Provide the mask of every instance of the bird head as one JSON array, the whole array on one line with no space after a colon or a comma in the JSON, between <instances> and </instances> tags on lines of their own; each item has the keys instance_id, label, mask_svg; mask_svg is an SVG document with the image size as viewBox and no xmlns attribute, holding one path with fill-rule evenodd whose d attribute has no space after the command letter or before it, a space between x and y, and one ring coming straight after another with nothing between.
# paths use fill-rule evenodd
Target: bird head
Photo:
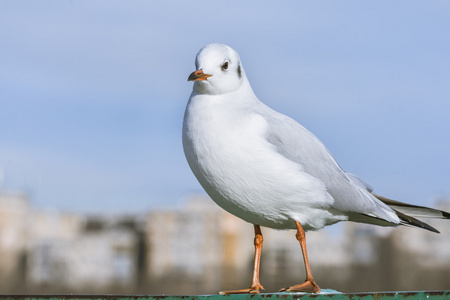
<instances>
[{"instance_id":1,"label":"bird head","mask_svg":"<svg viewBox=\"0 0 450 300\"><path fill-rule=\"evenodd\" d=\"M188 81L194 81L194 86L193 88L196 93L203 94L219 95L232 92L238 89L246 79L245 73L240 60L238 53L229 46L221 44L208 44L198 52L195 62L196 70L189 75Z\"/></svg>"}]
</instances>

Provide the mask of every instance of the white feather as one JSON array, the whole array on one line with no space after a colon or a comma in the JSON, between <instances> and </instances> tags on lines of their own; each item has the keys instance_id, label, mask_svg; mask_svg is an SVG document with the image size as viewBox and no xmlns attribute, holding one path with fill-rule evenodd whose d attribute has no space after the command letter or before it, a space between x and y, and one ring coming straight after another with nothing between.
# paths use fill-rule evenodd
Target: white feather
<instances>
[{"instance_id":1,"label":"white feather","mask_svg":"<svg viewBox=\"0 0 450 300\"><path fill-rule=\"evenodd\" d=\"M183 125L183 146L190 167L204 189L219 206L250 223L280 229L295 229L295 221L300 222L305 230L316 230L343 220L367 222L363 220L381 219L384 225L395 225L401 222L393 210L372 195L366 185L343 171L326 148L315 136L294 120L271 109L258 100L254 94L248 81L238 54L228 46L217 44L205 46L197 55L196 64L204 73L212 76L205 80L194 81L194 90L187 105ZM226 71L222 66L228 61Z\"/></svg>"}]
</instances>

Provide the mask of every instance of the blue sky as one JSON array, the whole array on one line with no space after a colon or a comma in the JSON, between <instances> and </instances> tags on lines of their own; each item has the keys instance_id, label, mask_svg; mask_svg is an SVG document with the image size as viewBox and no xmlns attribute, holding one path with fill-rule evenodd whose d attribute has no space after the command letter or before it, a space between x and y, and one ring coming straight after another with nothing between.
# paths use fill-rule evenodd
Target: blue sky
<instances>
[{"instance_id":1,"label":"blue sky","mask_svg":"<svg viewBox=\"0 0 450 300\"><path fill-rule=\"evenodd\" d=\"M0 168L3 174L3 189L27 190L36 207L86 211L137 211L179 203L182 198L201 191L185 160L181 144L181 128L184 109L192 87L186 78L194 69L194 59L198 50L207 43L218 42L230 45L239 52L253 89L263 102L297 120L318 136L331 151L343 168L360 176L373 185L378 193L398 200L428 205L437 197L450 195L450 1L292 1L264 3L252 1L0 1Z\"/></svg>"}]
</instances>

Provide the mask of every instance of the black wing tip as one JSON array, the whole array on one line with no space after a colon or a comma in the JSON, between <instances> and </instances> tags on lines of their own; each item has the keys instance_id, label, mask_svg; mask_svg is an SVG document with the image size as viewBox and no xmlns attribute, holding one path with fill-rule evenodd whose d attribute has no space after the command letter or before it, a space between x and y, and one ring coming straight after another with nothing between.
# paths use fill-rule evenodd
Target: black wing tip
<instances>
[{"instance_id":1,"label":"black wing tip","mask_svg":"<svg viewBox=\"0 0 450 300\"><path fill-rule=\"evenodd\" d=\"M441 233L437 229L425 223L420 221L418 222L407 220L402 219L402 220L401 224L404 225L413 227L418 228L424 229L435 233Z\"/></svg>"},{"instance_id":2,"label":"black wing tip","mask_svg":"<svg viewBox=\"0 0 450 300\"><path fill-rule=\"evenodd\" d=\"M448 219L450 219L450 213L443 211L441 211L441 212L443 216L443 218Z\"/></svg>"},{"instance_id":3,"label":"black wing tip","mask_svg":"<svg viewBox=\"0 0 450 300\"><path fill-rule=\"evenodd\" d=\"M428 231L434 232L439 234L441 232L439 231L435 228L425 223L422 223L425 225L420 227L426 230L430 230Z\"/></svg>"},{"instance_id":4,"label":"black wing tip","mask_svg":"<svg viewBox=\"0 0 450 300\"><path fill-rule=\"evenodd\" d=\"M415 218L402 213L396 210L394 210L399 218L400 218L402 223L401 224L414 227L421 228L432 232L439 233L440 233L437 229L431 226L426 223L419 220Z\"/></svg>"}]
</instances>

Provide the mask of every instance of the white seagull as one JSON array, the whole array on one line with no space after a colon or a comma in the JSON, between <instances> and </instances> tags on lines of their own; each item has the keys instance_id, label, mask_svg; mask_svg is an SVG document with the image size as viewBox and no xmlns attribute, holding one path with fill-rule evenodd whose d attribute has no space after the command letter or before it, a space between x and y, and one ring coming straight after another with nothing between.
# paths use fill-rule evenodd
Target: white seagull
<instances>
[{"instance_id":1,"label":"white seagull","mask_svg":"<svg viewBox=\"0 0 450 300\"><path fill-rule=\"evenodd\" d=\"M256 97L249 83L238 53L228 46L221 44L208 44L198 52L195 62L196 70L189 76L188 81L194 81L193 90L186 108L183 125L183 147L189 165L198 180L209 196L221 207L230 213L254 225L255 235L255 260L251 286L247 289L227 291L220 293L258 293L263 288L259 280L259 269L263 238L260 226L278 229L296 229L305 264L306 282L286 288L281 291L321 292L319 286L315 283L309 265L306 248L305 231L316 230L341 221L351 221L386 226L409 225L437 232L434 228L416 219L420 217L450 218L449 213L429 208L412 205L388 199L374 194L370 186L354 175L343 171L331 154L318 138L294 120L269 108Z\"/></svg>"}]
</instances>

